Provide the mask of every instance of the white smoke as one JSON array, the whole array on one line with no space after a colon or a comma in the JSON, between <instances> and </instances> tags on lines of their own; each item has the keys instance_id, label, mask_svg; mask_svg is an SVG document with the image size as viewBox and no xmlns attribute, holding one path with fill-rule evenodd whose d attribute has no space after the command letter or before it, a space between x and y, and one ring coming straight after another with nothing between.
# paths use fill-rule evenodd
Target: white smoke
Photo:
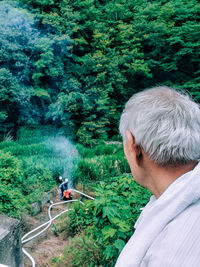
<instances>
[{"instance_id":1,"label":"white smoke","mask_svg":"<svg viewBox=\"0 0 200 267\"><path fill-rule=\"evenodd\" d=\"M61 173L58 174L63 177L65 180L66 178L69 180L68 184L70 188L73 188L73 181L72 179L75 168L76 162L78 161L79 157L78 151L69 139L65 137L61 136L56 136L58 137L52 137L46 140L45 144L53 150L55 159L56 160L60 158L62 163L62 168Z\"/></svg>"}]
</instances>

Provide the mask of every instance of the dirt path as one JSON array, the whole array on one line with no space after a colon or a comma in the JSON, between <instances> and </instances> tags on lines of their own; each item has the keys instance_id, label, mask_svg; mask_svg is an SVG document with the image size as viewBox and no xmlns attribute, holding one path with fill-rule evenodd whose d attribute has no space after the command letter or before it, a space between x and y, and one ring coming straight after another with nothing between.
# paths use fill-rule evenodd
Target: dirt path
<instances>
[{"instance_id":1,"label":"dirt path","mask_svg":"<svg viewBox=\"0 0 200 267\"><path fill-rule=\"evenodd\" d=\"M47 231L40 236L35 239L24 245L24 247L32 256L35 260L37 267L52 267L51 260L54 257L59 257L62 252L64 251L66 246L70 243L70 239L66 240L63 240L62 236L60 234L56 235L54 233L52 230L52 225ZM24 227L25 232L27 232L33 229L43 223L49 220L48 217L47 213L49 205L50 204L48 204L43 207L43 211L36 216L34 217L27 217L26 220L26 224ZM67 208L65 204L57 208L53 209L52 214L57 214L63 210ZM31 267L32 265L29 260L25 255L24 260L25 267ZM59 202L59 198L57 196L54 200L54 202ZM58 222L55 220L54 225Z\"/></svg>"}]
</instances>

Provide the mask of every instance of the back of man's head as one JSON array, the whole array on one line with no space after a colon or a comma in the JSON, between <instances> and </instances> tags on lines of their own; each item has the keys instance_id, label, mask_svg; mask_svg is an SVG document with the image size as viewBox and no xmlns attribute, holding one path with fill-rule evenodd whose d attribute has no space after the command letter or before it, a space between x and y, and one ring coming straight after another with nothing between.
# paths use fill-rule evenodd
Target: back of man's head
<instances>
[{"instance_id":1,"label":"back of man's head","mask_svg":"<svg viewBox=\"0 0 200 267\"><path fill-rule=\"evenodd\" d=\"M192 100L184 91L177 91L168 87L162 86L164 87L157 87L143 91L134 95L130 99L126 104L120 122L120 131L123 137L124 141L126 141L126 130L130 130L134 137L136 144L141 146L150 159L159 165L164 166L174 166L187 164L200 158L200 112L199 105Z\"/></svg>"}]
</instances>

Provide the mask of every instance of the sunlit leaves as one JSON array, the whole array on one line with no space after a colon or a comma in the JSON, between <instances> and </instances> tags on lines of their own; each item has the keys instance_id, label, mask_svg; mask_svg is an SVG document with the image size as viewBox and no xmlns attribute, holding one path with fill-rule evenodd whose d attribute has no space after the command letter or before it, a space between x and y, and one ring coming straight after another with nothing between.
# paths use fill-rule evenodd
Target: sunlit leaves
<instances>
[{"instance_id":1,"label":"sunlit leaves","mask_svg":"<svg viewBox=\"0 0 200 267\"><path fill-rule=\"evenodd\" d=\"M131 176L127 176L125 177L122 176L114 178L110 178L108 182L101 182L99 186L97 187L95 200L92 201L88 201L85 207L80 206L76 210L71 212L70 215L71 221L70 226L73 232L77 233L78 232L84 230L88 236L94 240L97 246L101 248L103 254L101 263L108 266L112 266L123 247L133 233L134 229L134 224L140 213L140 208L146 204L150 197L150 193L145 189L136 184Z\"/></svg>"},{"instance_id":2,"label":"sunlit leaves","mask_svg":"<svg viewBox=\"0 0 200 267\"><path fill-rule=\"evenodd\" d=\"M145 88L160 84L187 88L198 100L199 81L197 73L199 69L199 5L197 0L143 1L144 0L126 1L118 0L114 1L74 0L53 1L20 0L30 12L17 8L13 1L12 8L4 2L1 8L2 14L1 24L0 57L1 66L9 70L14 77L18 80L16 88L17 102L20 106L20 111L17 118L20 123L56 123L66 128L71 133L73 138L89 146L95 143L95 138L103 139L118 133L118 122L123 105L131 95ZM1 116L4 121L14 121L10 113L5 117L6 110Z\"/></svg>"}]
</instances>

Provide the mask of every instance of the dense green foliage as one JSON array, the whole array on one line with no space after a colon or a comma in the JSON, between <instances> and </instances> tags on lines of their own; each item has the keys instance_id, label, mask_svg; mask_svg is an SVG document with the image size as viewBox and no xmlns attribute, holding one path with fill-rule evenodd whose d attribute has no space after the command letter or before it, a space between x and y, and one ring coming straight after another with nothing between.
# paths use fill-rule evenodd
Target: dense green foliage
<instances>
[{"instance_id":1,"label":"dense green foliage","mask_svg":"<svg viewBox=\"0 0 200 267\"><path fill-rule=\"evenodd\" d=\"M123 153L122 145L118 144L104 144L102 143L91 149L85 148L80 144L76 146L81 157L75 171L74 176L77 186L83 185L83 190L90 195L90 189L95 195L95 200L83 200L85 204L84 206L79 203L75 204L73 209L57 223L58 234L62 234L63 238L73 237L72 241L63 253L57 258L52 258L52 264L57 267L66 266L114 266L116 260L120 252L134 231L134 225L140 213L140 208L146 204L150 197L150 192L138 185L133 179L132 175L130 175L130 171Z\"/></svg>"},{"instance_id":2,"label":"dense green foliage","mask_svg":"<svg viewBox=\"0 0 200 267\"><path fill-rule=\"evenodd\" d=\"M116 260L120 252L134 231L134 225L140 213L140 208L146 204L150 197L150 193L145 189L134 182L132 176L125 175L114 178L110 178L110 181L102 182L97 187L95 200L87 202L85 206L79 205L75 205L75 208L70 213L68 218L62 222L62 227L61 229L66 237L73 234L75 236L71 245L67 246L66 250L60 258L54 258L54 262L57 262L56 266L114 266ZM86 245L81 246L82 243Z\"/></svg>"},{"instance_id":3,"label":"dense green foliage","mask_svg":"<svg viewBox=\"0 0 200 267\"><path fill-rule=\"evenodd\" d=\"M21 161L16 158L9 153L4 153L1 149L0 152L0 190L0 213L17 216L26 209L27 203L27 201L23 195L23 175L24 175Z\"/></svg>"},{"instance_id":4,"label":"dense green foliage","mask_svg":"<svg viewBox=\"0 0 200 267\"><path fill-rule=\"evenodd\" d=\"M78 161L77 167L75 171L73 180L76 184L79 182L83 183L87 183L93 181L99 181L108 180L112 177L118 176L124 173L130 172L130 169L122 148L122 144L120 145L114 145L110 144L110 145L101 144L96 146L92 149L85 148L79 144L77 147L79 154L82 158Z\"/></svg>"},{"instance_id":5,"label":"dense green foliage","mask_svg":"<svg viewBox=\"0 0 200 267\"><path fill-rule=\"evenodd\" d=\"M68 77L65 73L64 67L68 58L66 54L69 54L68 49L70 42L69 37L64 35L60 37L56 35L46 35L37 29L33 15L23 9L19 9L16 2L7 3L1 0L0 14L1 12L0 29L0 62L1 66L0 71L0 98L1 108L0 112L1 126L1 132L6 132L9 128L16 132L17 124L35 124L47 122L47 118L44 114L48 112L48 107L60 91L68 81Z\"/></svg>"},{"instance_id":6,"label":"dense green foliage","mask_svg":"<svg viewBox=\"0 0 200 267\"><path fill-rule=\"evenodd\" d=\"M199 49L200 45L199 36L200 27L198 23L200 6L197 0L154 0L138 0L134 1L112 0L103 1L97 0L68 0L58 1L19 0L18 2L10 1L1 1L0 40L0 105L1 136L11 130L16 130L19 124L26 124L53 123L65 129L65 134L70 135L83 144L92 145L96 143L96 138L105 138L116 133L121 109L126 100L134 93L150 86L161 84L170 85L187 89L199 100Z\"/></svg>"},{"instance_id":7,"label":"dense green foliage","mask_svg":"<svg viewBox=\"0 0 200 267\"><path fill-rule=\"evenodd\" d=\"M129 168L120 145L106 145L99 142L118 133L118 124L121 111L126 100L136 92L155 85L166 85L185 88L200 101L199 86L199 52L200 42L199 37L200 27L198 23L200 8L199 0L136 0L132 1L114 0L30 0L0 1L0 139L5 141L0 143L0 212L20 218L22 212L30 209L30 204L41 197L42 192L46 191L56 184L55 179L62 173L76 165L76 172L69 171L76 184L93 184L96 192L96 200L88 202L84 208L77 205L63 224L65 236L72 231L75 235L73 241L60 258L54 258L55 266L113 266L117 256L126 242L133 232L133 226L139 213L139 208L145 204L149 198L149 193L134 183L131 177L125 173L129 172ZM64 140L52 138L59 129L66 136L93 149L76 146L82 158L77 162L73 162L73 156L77 156L76 149L72 148L66 153L62 153ZM52 129L39 126L53 124ZM13 136L17 141L12 141Z\"/></svg>"},{"instance_id":8,"label":"dense green foliage","mask_svg":"<svg viewBox=\"0 0 200 267\"><path fill-rule=\"evenodd\" d=\"M42 195L52 189L57 183L59 175L63 174L68 177L72 176L74 165L76 162L78 154L77 154L76 150L68 140L62 137L49 137L51 128L49 127L44 127L35 129L25 128L21 128L19 132L17 141L0 142L0 188L1 186L0 195L0 213L16 217L20 217L25 212L31 212L31 203L41 200Z\"/></svg>"}]
</instances>

